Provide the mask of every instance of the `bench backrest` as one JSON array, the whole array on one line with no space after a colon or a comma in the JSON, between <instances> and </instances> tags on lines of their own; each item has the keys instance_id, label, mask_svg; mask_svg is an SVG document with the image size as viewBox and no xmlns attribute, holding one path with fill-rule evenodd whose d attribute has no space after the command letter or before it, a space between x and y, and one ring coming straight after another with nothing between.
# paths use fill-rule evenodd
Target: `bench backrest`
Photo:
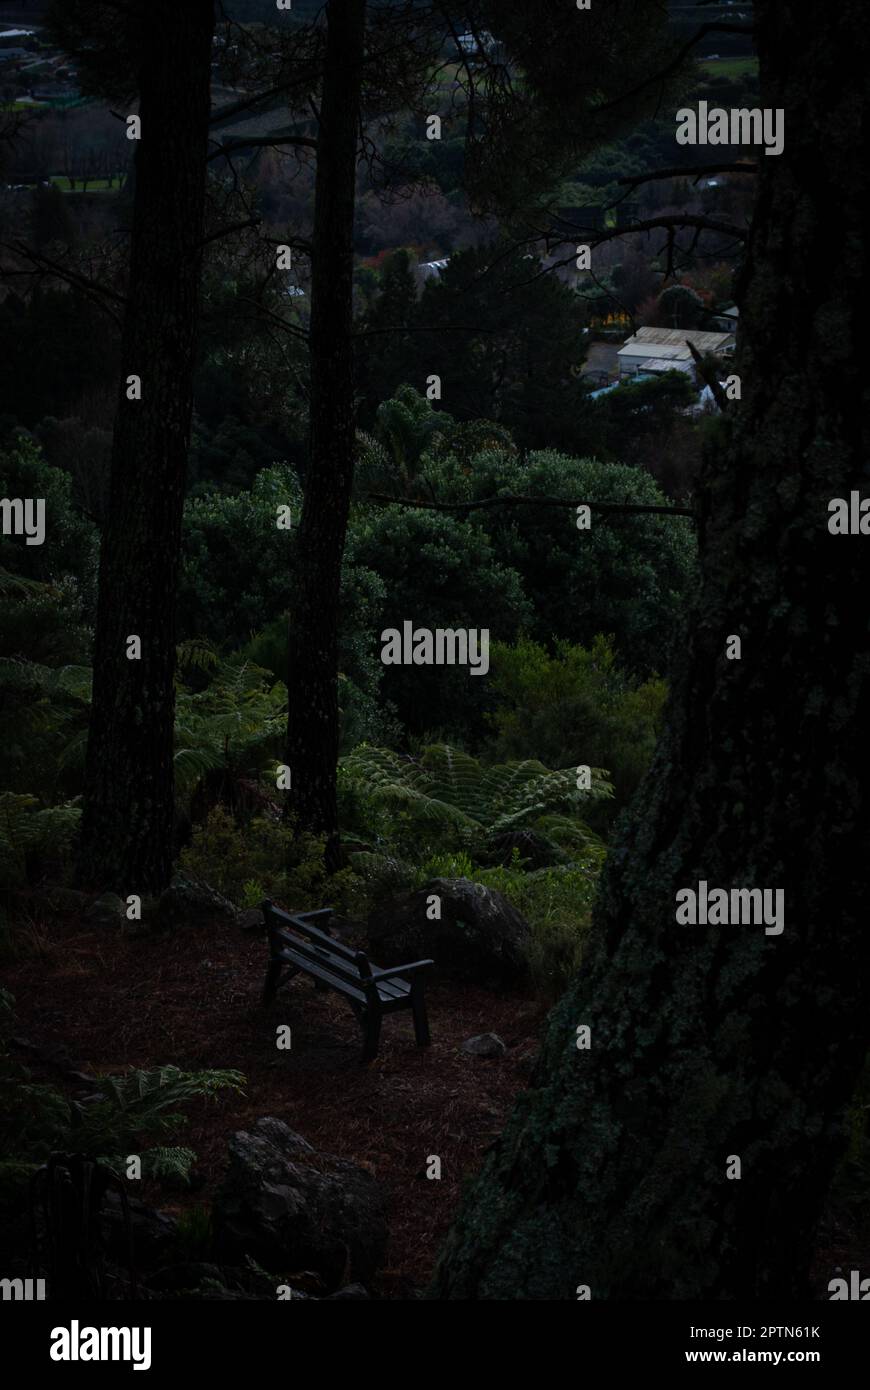
<instances>
[{"instance_id":1,"label":"bench backrest","mask_svg":"<svg viewBox=\"0 0 870 1390\"><path fill-rule=\"evenodd\" d=\"M370 964L365 952L353 950L311 924L307 916L288 914L267 900L261 905L269 934L270 950L273 957L281 959L282 950L291 953L300 964L316 967L317 973L327 972L333 976L338 987L345 984L367 991L373 987ZM326 909L321 915L328 915L332 909Z\"/></svg>"}]
</instances>

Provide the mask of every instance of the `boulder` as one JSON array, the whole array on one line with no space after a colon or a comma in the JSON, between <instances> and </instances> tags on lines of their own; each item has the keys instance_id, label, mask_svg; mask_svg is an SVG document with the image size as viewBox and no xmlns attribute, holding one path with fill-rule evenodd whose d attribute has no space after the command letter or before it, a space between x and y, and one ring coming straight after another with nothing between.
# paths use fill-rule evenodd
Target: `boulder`
<instances>
[{"instance_id":1,"label":"boulder","mask_svg":"<svg viewBox=\"0 0 870 1390\"><path fill-rule=\"evenodd\" d=\"M248 932L265 932L265 924L262 909L258 908L249 908L238 911L236 915L236 924L241 931Z\"/></svg>"},{"instance_id":2,"label":"boulder","mask_svg":"<svg viewBox=\"0 0 870 1390\"><path fill-rule=\"evenodd\" d=\"M101 926L122 926L126 921L127 905L118 894L109 892L101 895L92 901L84 912L84 917L89 923Z\"/></svg>"},{"instance_id":3,"label":"boulder","mask_svg":"<svg viewBox=\"0 0 870 1390\"><path fill-rule=\"evenodd\" d=\"M173 1217L149 1207L134 1197L128 1197L133 1268L138 1271L153 1267L165 1261L178 1239L178 1223ZM120 1196L111 1190L105 1196L101 1213L102 1234L107 1251L122 1267L126 1268L128 1254L126 1229Z\"/></svg>"},{"instance_id":4,"label":"boulder","mask_svg":"<svg viewBox=\"0 0 870 1390\"><path fill-rule=\"evenodd\" d=\"M461 1051L468 1054L489 1059L501 1057L506 1054L507 1048L503 1040L496 1033L486 1033L466 1039L461 1046Z\"/></svg>"},{"instance_id":5,"label":"boulder","mask_svg":"<svg viewBox=\"0 0 870 1390\"><path fill-rule=\"evenodd\" d=\"M158 910L159 921L162 926L172 928L210 924L217 921L232 923L236 921L236 910L229 900L200 880L190 874L176 873L168 886L160 896Z\"/></svg>"},{"instance_id":6,"label":"boulder","mask_svg":"<svg viewBox=\"0 0 870 1390\"><path fill-rule=\"evenodd\" d=\"M55 886L36 893L33 900L34 905L51 912L62 914L83 913L88 903L88 894L65 886Z\"/></svg>"},{"instance_id":7,"label":"boulder","mask_svg":"<svg viewBox=\"0 0 870 1390\"><path fill-rule=\"evenodd\" d=\"M444 974L488 986L524 984L529 975L528 952L532 934L529 924L500 893L465 878L453 879L436 878L418 890L398 896L375 907L369 917L369 944L373 959L381 966L399 965L430 957ZM440 901L440 920L429 920L429 902L434 894Z\"/></svg>"},{"instance_id":8,"label":"boulder","mask_svg":"<svg viewBox=\"0 0 870 1390\"><path fill-rule=\"evenodd\" d=\"M251 1132L238 1131L229 1143L229 1171L215 1198L213 1214L216 1253L221 1260L242 1263L248 1255L265 1269L278 1274L307 1269L316 1272L329 1292L371 1279L383 1259L387 1237L385 1198L375 1178L356 1164L315 1150L306 1140L277 1118L259 1118Z\"/></svg>"}]
</instances>

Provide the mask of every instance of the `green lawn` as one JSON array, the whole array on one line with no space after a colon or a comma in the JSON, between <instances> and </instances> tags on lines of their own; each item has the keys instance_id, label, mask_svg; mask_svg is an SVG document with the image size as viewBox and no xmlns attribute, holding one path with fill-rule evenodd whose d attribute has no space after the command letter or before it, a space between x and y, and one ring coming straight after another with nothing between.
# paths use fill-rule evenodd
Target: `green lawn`
<instances>
[{"instance_id":1,"label":"green lawn","mask_svg":"<svg viewBox=\"0 0 870 1390\"><path fill-rule=\"evenodd\" d=\"M746 75L757 71L757 58L753 57L722 59L706 62L701 65L706 72L712 76L724 76L730 78L742 77Z\"/></svg>"},{"instance_id":2,"label":"green lawn","mask_svg":"<svg viewBox=\"0 0 870 1390\"><path fill-rule=\"evenodd\" d=\"M86 192L118 192L118 182L117 177L111 187L108 180L104 178L88 180ZM75 187L71 188L69 179L65 176L57 175L51 177L51 182L63 192L82 192L81 179L75 179Z\"/></svg>"}]
</instances>

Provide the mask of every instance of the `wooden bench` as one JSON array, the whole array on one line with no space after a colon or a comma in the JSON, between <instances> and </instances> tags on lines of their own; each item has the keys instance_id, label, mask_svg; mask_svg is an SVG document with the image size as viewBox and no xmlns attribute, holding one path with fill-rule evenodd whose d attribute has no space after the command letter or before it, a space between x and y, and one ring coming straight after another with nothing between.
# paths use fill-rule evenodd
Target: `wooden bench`
<instances>
[{"instance_id":1,"label":"wooden bench","mask_svg":"<svg viewBox=\"0 0 870 1390\"><path fill-rule=\"evenodd\" d=\"M423 991L425 976L434 964L430 959L388 969L380 969L372 964L364 952L350 948L330 935L329 922L333 908L298 914L287 914L267 899L261 905L269 938L269 959L263 993L263 1003L267 1004L286 981L302 971L311 976L317 989L333 990L347 998L363 1028L363 1061L371 1060L377 1055L382 1017L386 1014L410 1008L412 1012L417 1046L429 1046L430 1035Z\"/></svg>"}]
</instances>

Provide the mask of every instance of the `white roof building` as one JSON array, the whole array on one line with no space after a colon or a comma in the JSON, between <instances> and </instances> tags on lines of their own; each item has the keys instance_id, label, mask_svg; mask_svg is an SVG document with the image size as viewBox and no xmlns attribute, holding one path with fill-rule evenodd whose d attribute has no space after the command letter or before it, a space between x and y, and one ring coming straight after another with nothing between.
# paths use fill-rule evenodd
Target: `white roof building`
<instances>
[{"instance_id":1,"label":"white roof building","mask_svg":"<svg viewBox=\"0 0 870 1390\"><path fill-rule=\"evenodd\" d=\"M643 328L627 340L617 355L620 376L633 375L638 372L659 373L670 370L692 371L693 359L688 345L690 341L699 353L728 353L734 346L734 334L727 332L709 332L697 330Z\"/></svg>"}]
</instances>

